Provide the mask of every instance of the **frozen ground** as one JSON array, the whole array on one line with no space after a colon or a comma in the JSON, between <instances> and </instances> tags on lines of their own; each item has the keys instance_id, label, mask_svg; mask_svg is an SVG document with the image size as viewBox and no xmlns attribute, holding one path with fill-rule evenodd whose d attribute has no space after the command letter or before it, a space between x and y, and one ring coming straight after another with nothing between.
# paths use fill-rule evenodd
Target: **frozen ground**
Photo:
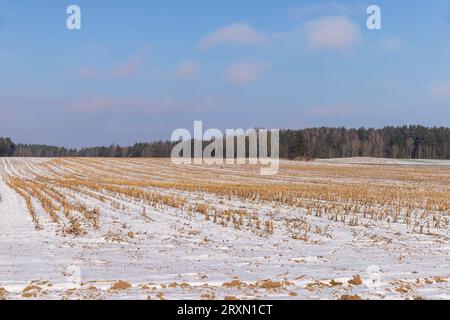
<instances>
[{"instance_id":1,"label":"frozen ground","mask_svg":"<svg viewBox=\"0 0 450 320\"><path fill-rule=\"evenodd\" d=\"M330 299L351 298L374 299L450 299L450 247L449 214L450 170L441 163L412 170L403 161L395 160L395 166L374 166L379 160L326 161L306 163L284 162L279 175L273 178L260 177L252 166L194 167L179 168L164 160L64 159L0 159L0 299L259 299ZM347 207L366 189L375 193L380 190L380 200L370 198L373 203L370 207L361 202L353 208ZM168 198L139 198L127 190L132 188ZM34 222L22 193L29 194L35 213ZM236 213L230 221L216 214L234 209ZM418 202L409 208L401 200L410 196ZM87 213L98 212L98 222L94 223ZM81 233L73 231L73 221L79 221ZM292 188L301 201L286 196ZM248 212L240 224L238 210ZM22 192L21 196L11 186L12 181ZM57 208L53 219L49 213L53 206ZM384 194L392 194L393 198L382 198ZM182 204L172 202L183 197ZM263 226L270 221L273 229ZM420 200L428 202L426 209ZM205 213L200 204L208 207ZM265 194L272 187L274 193Z\"/></svg>"},{"instance_id":2,"label":"frozen ground","mask_svg":"<svg viewBox=\"0 0 450 320\"><path fill-rule=\"evenodd\" d=\"M335 164L366 164L389 165L400 165L423 166L437 166L450 167L450 160L442 160L420 159L397 159L377 158L373 158L361 157L359 158L345 158L327 159L323 159L315 160L315 163L322 164L328 163Z\"/></svg>"}]
</instances>

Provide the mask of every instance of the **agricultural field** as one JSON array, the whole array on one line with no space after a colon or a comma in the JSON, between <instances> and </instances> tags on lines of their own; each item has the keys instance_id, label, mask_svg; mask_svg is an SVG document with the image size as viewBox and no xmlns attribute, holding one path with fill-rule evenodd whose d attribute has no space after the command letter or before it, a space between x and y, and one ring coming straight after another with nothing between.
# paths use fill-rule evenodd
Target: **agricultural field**
<instances>
[{"instance_id":1,"label":"agricultural field","mask_svg":"<svg viewBox=\"0 0 450 320\"><path fill-rule=\"evenodd\" d=\"M259 166L250 165L210 166L176 166L166 159L28 158L0 158L0 299L450 299L450 161L387 161L375 159L347 159L300 162L282 161L278 176L259 176Z\"/></svg>"}]
</instances>

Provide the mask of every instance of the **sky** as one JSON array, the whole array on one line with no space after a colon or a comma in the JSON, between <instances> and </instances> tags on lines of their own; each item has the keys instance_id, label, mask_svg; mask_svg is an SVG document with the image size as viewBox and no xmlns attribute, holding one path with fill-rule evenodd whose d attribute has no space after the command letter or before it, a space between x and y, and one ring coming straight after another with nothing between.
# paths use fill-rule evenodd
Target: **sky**
<instances>
[{"instance_id":1,"label":"sky","mask_svg":"<svg viewBox=\"0 0 450 320\"><path fill-rule=\"evenodd\" d=\"M27 1L21 0L0 0L0 136L10 136L15 142L47 144L72 147L118 144L125 145L158 139L167 140L176 128L185 128L192 132L194 120L202 120L205 128L225 129L262 127L270 129L299 128L323 126L378 127L389 125L421 124L431 126L449 126L450 119L450 0L420 1L353 1L233 0L221 1L199 0L158 1L54 0ZM81 30L70 30L66 27L67 7L74 4L81 8ZM366 25L368 5L377 4L381 10L381 30L369 30Z\"/></svg>"}]
</instances>

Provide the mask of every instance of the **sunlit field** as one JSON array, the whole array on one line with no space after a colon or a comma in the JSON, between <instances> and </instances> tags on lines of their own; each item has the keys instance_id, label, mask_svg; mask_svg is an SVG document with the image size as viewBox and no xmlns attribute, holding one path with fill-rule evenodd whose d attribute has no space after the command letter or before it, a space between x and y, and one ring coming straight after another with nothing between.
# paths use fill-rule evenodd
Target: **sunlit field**
<instances>
[{"instance_id":1,"label":"sunlit field","mask_svg":"<svg viewBox=\"0 0 450 320\"><path fill-rule=\"evenodd\" d=\"M259 167L251 165L207 166L176 166L167 159L33 158L1 158L0 163L0 243L0 298L22 298L93 299L116 298L159 299L317 299L449 299L450 285L450 173L448 161L410 161L370 159L349 159L303 162L282 161L278 176L259 176Z\"/></svg>"}]
</instances>

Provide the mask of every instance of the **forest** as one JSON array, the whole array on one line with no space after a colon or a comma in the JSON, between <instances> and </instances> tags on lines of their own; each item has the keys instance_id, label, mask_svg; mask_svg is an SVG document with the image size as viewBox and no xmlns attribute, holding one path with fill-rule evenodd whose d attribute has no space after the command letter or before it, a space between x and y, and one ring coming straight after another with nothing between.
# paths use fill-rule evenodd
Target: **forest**
<instances>
[{"instance_id":1,"label":"forest","mask_svg":"<svg viewBox=\"0 0 450 320\"><path fill-rule=\"evenodd\" d=\"M413 159L450 159L450 127L429 127L415 125L411 126L375 128L332 128L326 127L295 130L280 130L280 157L287 159L303 159L326 158L358 157L398 158ZM161 141L138 143L131 146L121 146L114 144L107 146L92 147L77 149L44 145L14 143L10 138L0 138L0 156L7 157L131 157L154 157L165 158L170 157L175 142L167 141Z\"/></svg>"}]
</instances>

